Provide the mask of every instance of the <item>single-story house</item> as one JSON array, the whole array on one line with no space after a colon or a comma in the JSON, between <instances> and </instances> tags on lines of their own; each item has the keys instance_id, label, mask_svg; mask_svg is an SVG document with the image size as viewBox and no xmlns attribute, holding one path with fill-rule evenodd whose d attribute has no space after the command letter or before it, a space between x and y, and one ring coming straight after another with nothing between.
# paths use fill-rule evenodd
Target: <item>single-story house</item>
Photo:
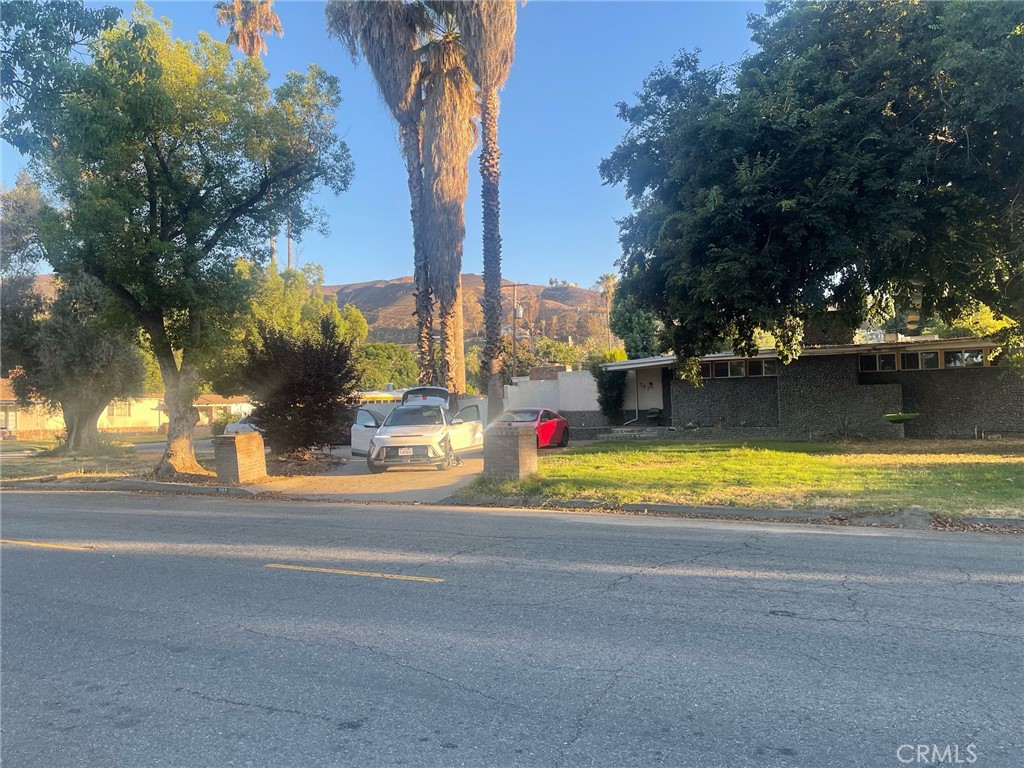
<instances>
[{"instance_id":1,"label":"single-story house","mask_svg":"<svg viewBox=\"0 0 1024 768\"><path fill-rule=\"evenodd\" d=\"M789 365L782 364L774 350L763 350L753 359L726 352L700 358L702 387L678 379L673 355L604 364L604 370L627 372L624 421L671 427L687 436L778 439L860 436L876 438L956 438L1024 434L1024 378L1019 371L1000 369L995 342L981 339L902 338L889 342L808 347ZM885 414L917 414L905 421L887 421Z\"/></svg>"},{"instance_id":2,"label":"single-story house","mask_svg":"<svg viewBox=\"0 0 1024 768\"><path fill-rule=\"evenodd\" d=\"M97 422L98 430L102 433L115 433L157 431L165 431L167 427L167 410L161 394L148 394L135 398L113 401L101 414ZM50 411L38 406L24 408L18 405L9 379L4 377L0 379L0 426L4 435L26 438L40 438L64 432L65 426L60 410ZM246 397L224 397L213 393L197 397L195 405L200 414L199 427L208 425L219 417L228 416L239 418L251 412L252 406Z\"/></svg>"}]
</instances>

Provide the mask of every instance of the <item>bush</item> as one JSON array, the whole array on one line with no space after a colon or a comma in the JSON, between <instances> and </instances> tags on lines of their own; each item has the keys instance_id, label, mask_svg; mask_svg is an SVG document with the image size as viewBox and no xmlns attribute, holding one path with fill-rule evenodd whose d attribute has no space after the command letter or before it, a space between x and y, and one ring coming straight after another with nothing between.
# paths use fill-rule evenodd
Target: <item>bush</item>
<instances>
[{"instance_id":1,"label":"bush","mask_svg":"<svg viewBox=\"0 0 1024 768\"><path fill-rule=\"evenodd\" d=\"M589 363L589 369L597 384L597 396L599 407L605 418L614 423L621 418L627 374L623 371L605 371L600 366L604 363L621 361L626 359L625 353L621 350L609 350L602 352L596 352L592 354Z\"/></svg>"},{"instance_id":2,"label":"bush","mask_svg":"<svg viewBox=\"0 0 1024 768\"><path fill-rule=\"evenodd\" d=\"M329 318L323 320L317 333L299 338L292 337L281 331L265 326L259 329L262 345L247 347L241 374L242 383L253 401L252 423L263 431L265 442L276 455L331 445L338 441L350 418L360 374L354 356L351 342L341 337L338 326Z\"/></svg>"}]
</instances>

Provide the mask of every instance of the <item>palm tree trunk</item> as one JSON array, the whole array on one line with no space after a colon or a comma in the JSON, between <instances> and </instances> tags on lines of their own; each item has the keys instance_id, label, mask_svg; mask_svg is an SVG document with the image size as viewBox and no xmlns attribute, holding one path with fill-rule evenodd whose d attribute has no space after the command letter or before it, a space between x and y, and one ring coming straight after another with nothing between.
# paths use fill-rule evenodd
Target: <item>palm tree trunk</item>
<instances>
[{"instance_id":1,"label":"palm tree trunk","mask_svg":"<svg viewBox=\"0 0 1024 768\"><path fill-rule=\"evenodd\" d=\"M414 260L415 312L417 324L417 344L419 363L419 383L424 386L434 383L433 341L432 337L433 321L433 303L428 276L426 252L423 241L423 230L424 192L420 129L418 121L400 126L400 136L403 155L406 161L408 187L410 196L410 212L413 234Z\"/></svg>"},{"instance_id":2,"label":"palm tree trunk","mask_svg":"<svg viewBox=\"0 0 1024 768\"><path fill-rule=\"evenodd\" d=\"M482 186L483 230L483 272L484 294L482 302L485 324L485 342L483 358L483 367L487 377L488 421L496 419L503 409L503 391L501 369L501 255L499 182L500 178L500 151L497 140L498 118L498 97L496 87L488 90L483 95L481 107L481 138L480 170Z\"/></svg>"},{"instance_id":3,"label":"palm tree trunk","mask_svg":"<svg viewBox=\"0 0 1024 768\"><path fill-rule=\"evenodd\" d=\"M460 274L457 280L455 294L452 300L441 300L439 308L441 332L441 348L443 356L441 360L441 376L443 385L452 393L465 393L466 385L464 350L464 322L462 308L462 283Z\"/></svg>"}]
</instances>

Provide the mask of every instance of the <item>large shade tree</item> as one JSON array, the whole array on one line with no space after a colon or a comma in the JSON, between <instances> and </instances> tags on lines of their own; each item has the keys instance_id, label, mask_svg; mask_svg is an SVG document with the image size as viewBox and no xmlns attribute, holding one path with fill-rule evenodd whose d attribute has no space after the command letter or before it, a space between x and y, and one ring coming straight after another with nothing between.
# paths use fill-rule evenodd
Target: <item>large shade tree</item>
<instances>
[{"instance_id":1,"label":"large shade tree","mask_svg":"<svg viewBox=\"0 0 1024 768\"><path fill-rule=\"evenodd\" d=\"M420 49L421 42L430 26L430 17L423 6L398 0L330 0L325 8L329 34L340 38L355 62L361 56L366 60L383 101L397 123L402 154L405 161L410 201L410 215L412 224L415 301L420 384L432 384L434 379L433 352L433 305L424 240L424 191L422 145L422 115L423 105L422 82L423 61Z\"/></svg>"},{"instance_id":2,"label":"large shade tree","mask_svg":"<svg viewBox=\"0 0 1024 768\"><path fill-rule=\"evenodd\" d=\"M334 134L333 115L340 102L337 80L313 66L307 74L290 73L273 93L267 88L267 73L257 59L233 61L228 47L202 35L196 44L172 40L167 29L140 10L132 20L101 36L75 90L53 105L51 120L37 128L51 136L53 151L36 153L66 208L52 230L50 257L55 269L73 281L76 274L93 275L111 291L142 330L160 366L169 414L168 444L157 474L202 471L194 457L192 438L198 415L192 404L208 363L230 338L229 330L248 302L246 283L237 279L233 266L239 257L259 256L270 227L287 210L299 231L316 222L317 211L309 197L325 185L337 194L347 188L353 169L347 148Z\"/></svg>"},{"instance_id":3,"label":"large shade tree","mask_svg":"<svg viewBox=\"0 0 1024 768\"><path fill-rule=\"evenodd\" d=\"M111 400L141 395L144 370L142 356L129 331L124 326L114 327L106 310L111 295L96 280L79 280L71 284L59 283L55 299L48 300L36 293L31 278L23 277L5 282L0 299L0 320L4 329L0 351L6 366L18 365L11 373L12 387L21 405L35 404L60 411L65 424L65 439L61 448L70 452L88 451L99 445L98 419Z\"/></svg>"},{"instance_id":4,"label":"large shade tree","mask_svg":"<svg viewBox=\"0 0 1024 768\"><path fill-rule=\"evenodd\" d=\"M741 62L733 80L724 68L701 69L695 54L684 53L647 77L635 103L619 105L630 132L600 167L606 183L623 183L635 211L621 223L623 290L656 312L665 330L662 345L687 358L729 345L741 353L753 353L757 329L771 331L784 358L798 352L804 319L826 310L838 310L854 325L887 298L904 305L918 303L923 314L953 315L976 299L1018 320L1024 313L1024 41L1019 4L1007 3L770 3L765 15L750 20L759 51Z\"/></svg>"},{"instance_id":5,"label":"large shade tree","mask_svg":"<svg viewBox=\"0 0 1024 768\"><path fill-rule=\"evenodd\" d=\"M500 197L500 150L498 140L499 91L507 80L514 57L517 16L517 0L467 0L449 3L461 32L467 67L479 87L481 134L481 147L479 161L483 218L483 273L484 293L482 302L485 326L485 341L482 364L487 380L488 420L496 419L503 407L503 393L500 356L502 348Z\"/></svg>"}]
</instances>

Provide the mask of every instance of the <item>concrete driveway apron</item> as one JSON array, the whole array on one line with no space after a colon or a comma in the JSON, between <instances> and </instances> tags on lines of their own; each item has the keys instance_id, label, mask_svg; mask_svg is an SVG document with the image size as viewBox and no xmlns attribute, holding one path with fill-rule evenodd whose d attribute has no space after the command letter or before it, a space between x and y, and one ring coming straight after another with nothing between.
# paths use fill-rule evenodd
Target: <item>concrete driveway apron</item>
<instances>
[{"instance_id":1,"label":"concrete driveway apron","mask_svg":"<svg viewBox=\"0 0 1024 768\"><path fill-rule=\"evenodd\" d=\"M364 457L351 457L350 448L335 449L334 455L347 459L346 464L335 469L330 474L284 478L248 487L261 493L272 493L292 497L302 497L327 501L414 502L435 503L443 500L480 475L483 469L482 454L472 454L462 457L463 464L442 472L432 467L393 468L376 476L369 472Z\"/></svg>"}]
</instances>

